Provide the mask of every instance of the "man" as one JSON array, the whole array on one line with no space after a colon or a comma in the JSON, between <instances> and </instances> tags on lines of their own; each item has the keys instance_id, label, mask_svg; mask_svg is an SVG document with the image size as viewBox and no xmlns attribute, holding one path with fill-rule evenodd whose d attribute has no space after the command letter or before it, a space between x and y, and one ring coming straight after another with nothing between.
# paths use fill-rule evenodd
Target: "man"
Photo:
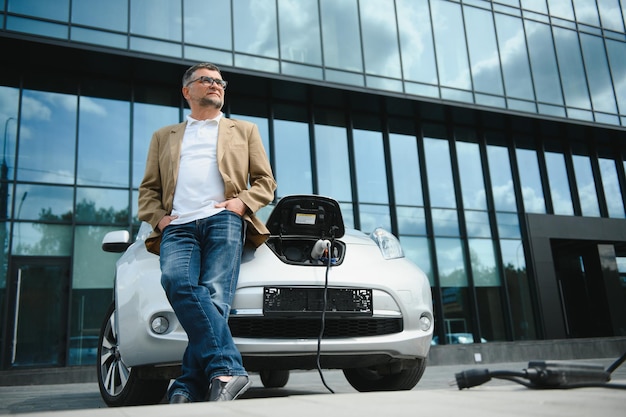
<instances>
[{"instance_id":1,"label":"man","mask_svg":"<svg viewBox=\"0 0 626 417\"><path fill-rule=\"evenodd\" d=\"M256 124L225 118L222 113L226 84L218 67L212 64L202 63L190 67L183 76L182 93L192 111L185 122L161 128L154 133L149 147L145 174L139 189L138 218L151 224L154 231L146 241L147 249L160 255L161 283L178 319L188 335L189 342L183 357L181 376L174 381L168 392L169 403L182 403L206 400L215 401L235 400L248 389L250 382L239 352L233 341L227 322L237 282L244 239L256 247L264 241L270 233L254 213L273 200L276 184Z\"/></svg>"}]
</instances>

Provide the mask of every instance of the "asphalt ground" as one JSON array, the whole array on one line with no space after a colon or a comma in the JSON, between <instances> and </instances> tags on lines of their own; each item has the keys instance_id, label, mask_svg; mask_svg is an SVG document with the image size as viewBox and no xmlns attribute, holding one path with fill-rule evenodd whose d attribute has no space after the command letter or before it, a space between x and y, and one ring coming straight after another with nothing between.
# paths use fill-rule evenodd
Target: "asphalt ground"
<instances>
[{"instance_id":1,"label":"asphalt ground","mask_svg":"<svg viewBox=\"0 0 626 417\"><path fill-rule=\"evenodd\" d=\"M626 416L626 390L603 387L563 389L532 389L507 380L493 379L477 387L459 390L455 383L455 374L470 369L487 369L491 371L521 371L529 367L529 363L514 363L428 366L419 384L411 391L359 393L348 384L341 371L332 370L318 371L292 371L287 385L280 389L268 389L263 387L257 375L251 373L252 387L238 400L225 403L200 403L177 405L161 404L150 406L109 408L101 399L97 383L17 386L0 387L0 415L9 415L57 417L84 416L94 417L165 416L228 416L250 417L311 416L322 417L338 415L345 416L370 415L395 416L435 415L492 416L603 416ZM626 364L622 364L612 374L609 384L626 386ZM613 358L570 362L601 365L605 369L615 361Z\"/></svg>"}]
</instances>

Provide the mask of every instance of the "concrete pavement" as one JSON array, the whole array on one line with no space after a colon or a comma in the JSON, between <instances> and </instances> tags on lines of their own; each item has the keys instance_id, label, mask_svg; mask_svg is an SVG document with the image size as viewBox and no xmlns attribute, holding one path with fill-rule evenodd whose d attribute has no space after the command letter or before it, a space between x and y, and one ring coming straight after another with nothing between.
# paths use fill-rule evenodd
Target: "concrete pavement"
<instances>
[{"instance_id":1,"label":"concrete pavement","mask_svg":"<svg viewBox=\"0 0 626 417\"><path fill-rule=\"evenodd\" d=\"M608 417L625 415L626 389L587 388L543 390L531 389L509 381L494 379L478 387L462 390L450 385L456 373L470 369L520 371L529 365L525 363L514 363L437 366L429 366L420 382L412 391L394 392L358 393L348 384L340 371L323 371L324 380L334 393L325 388L317 371L292 371L287 387L280 389L265 389L256 375L252 375L253 386L241 399L226 403L200 403L177 405L164 404L136 407L108 408L101 399L96 383L0 387L0 414L18 414L22 417L65 417L90 415L89 417L177 416L264 417L296 416L301 417L376 415L389 416L441 415L486 416L597 416ZM626 365L622 365L612 374L611 383L626 384ZM612 363L612 359L576 361L601 365L605 368Z\"/></svg>"}]
</instances>

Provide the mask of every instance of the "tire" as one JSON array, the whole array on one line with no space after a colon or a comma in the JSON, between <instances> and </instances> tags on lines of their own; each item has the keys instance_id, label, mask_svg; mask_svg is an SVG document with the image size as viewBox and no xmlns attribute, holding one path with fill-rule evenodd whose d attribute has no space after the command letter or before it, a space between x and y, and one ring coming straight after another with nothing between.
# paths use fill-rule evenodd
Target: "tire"
<instances>
[{"instance_id":1,"label":"tire","mask_svg":"<svg viewBox=\"0 0 626 417\"><path fill-rule=\"evenodd\" d=\"M259 372L260 378L262 383L265 388L280 388L284 387L287 383L289 379L289 370L264 370Z\"/></svg>"},{"instance_id":2,"label":"tire","mask_svg":"<svg viewBox=\"0 0 626 417\"><path fill-rule=\"evenodd\" d=\"M99 336L97 374L99 389L104 402L111 407L157 404L163 399L169 384L169 380L151 379L143 379L138 377L139 369L134 369L125 365L118 349L118 345L115 309L115 303L112 303L103 322Z\"/></svg>"},{"instance_id":3,"label":"tire","mask_svg":"<svg viewBox=\"0 0 626 417\"><path fill-rule=\"evenodd\" d=\"M391 374L381 374L374 369L364 368L344 369L343 372L345 377L351 386L360 392L385 391L391 391L410 390L415 387L421 378L425 370L426 366L425 360L420 360L417 366L411 368L407 368L397 373Z\"/></svg>"}]
</instances>

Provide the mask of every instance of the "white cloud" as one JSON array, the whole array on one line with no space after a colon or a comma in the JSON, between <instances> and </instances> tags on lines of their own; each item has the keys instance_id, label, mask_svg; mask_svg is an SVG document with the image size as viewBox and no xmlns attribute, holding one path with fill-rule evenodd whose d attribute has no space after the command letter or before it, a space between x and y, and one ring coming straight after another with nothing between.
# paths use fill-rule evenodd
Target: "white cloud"
<instances>
[{"instance_id":1,"label":"white cloud","mask_svg":"<svg viewBox=\"0 0 626 417\"><path fill-rule=\"evenodd\" d=\"M493 187L493 192L495 204L496 208L508 208L515 209L516 203L512 180L508 180L505 184L499 185Z\"/></svg>"},{"instance_id":2,"label":"white cloud","mask_svg":"<svg viewBox=\"0 0 626 417\"><path fill-rule=\"evenodd\" d=\"M526 212L537 213L545 213L545 204L544 199L542 195L538 195L534 188L530 187L522 187L522 193L524 204L524 208Z\"/></svg>"},{"instance_id":3,"label":"white cloud","mask_svg":"<svg viewBox=\"0 0 626 417\"><path fill-rule=\"evenodd\" d=\"M100 105L96 101L89 97L84 97L84 96L80 98L80 112L86 112L94 114L98 116L107 117L107 112L105 107Z\"/></svg>"},{"instance_id":4,"label":"white cloud","mask_svg":"<svg viewBox=\"0 0 626 417\"><path fill-rule=\"evenodd\" d=\"M24 94L22 98L22 108L21 115L22 119L27 120L43 120L47 121L51 120L52 112L51 108L42 102L28 95Z\"/></svg>"}]
</instances>

